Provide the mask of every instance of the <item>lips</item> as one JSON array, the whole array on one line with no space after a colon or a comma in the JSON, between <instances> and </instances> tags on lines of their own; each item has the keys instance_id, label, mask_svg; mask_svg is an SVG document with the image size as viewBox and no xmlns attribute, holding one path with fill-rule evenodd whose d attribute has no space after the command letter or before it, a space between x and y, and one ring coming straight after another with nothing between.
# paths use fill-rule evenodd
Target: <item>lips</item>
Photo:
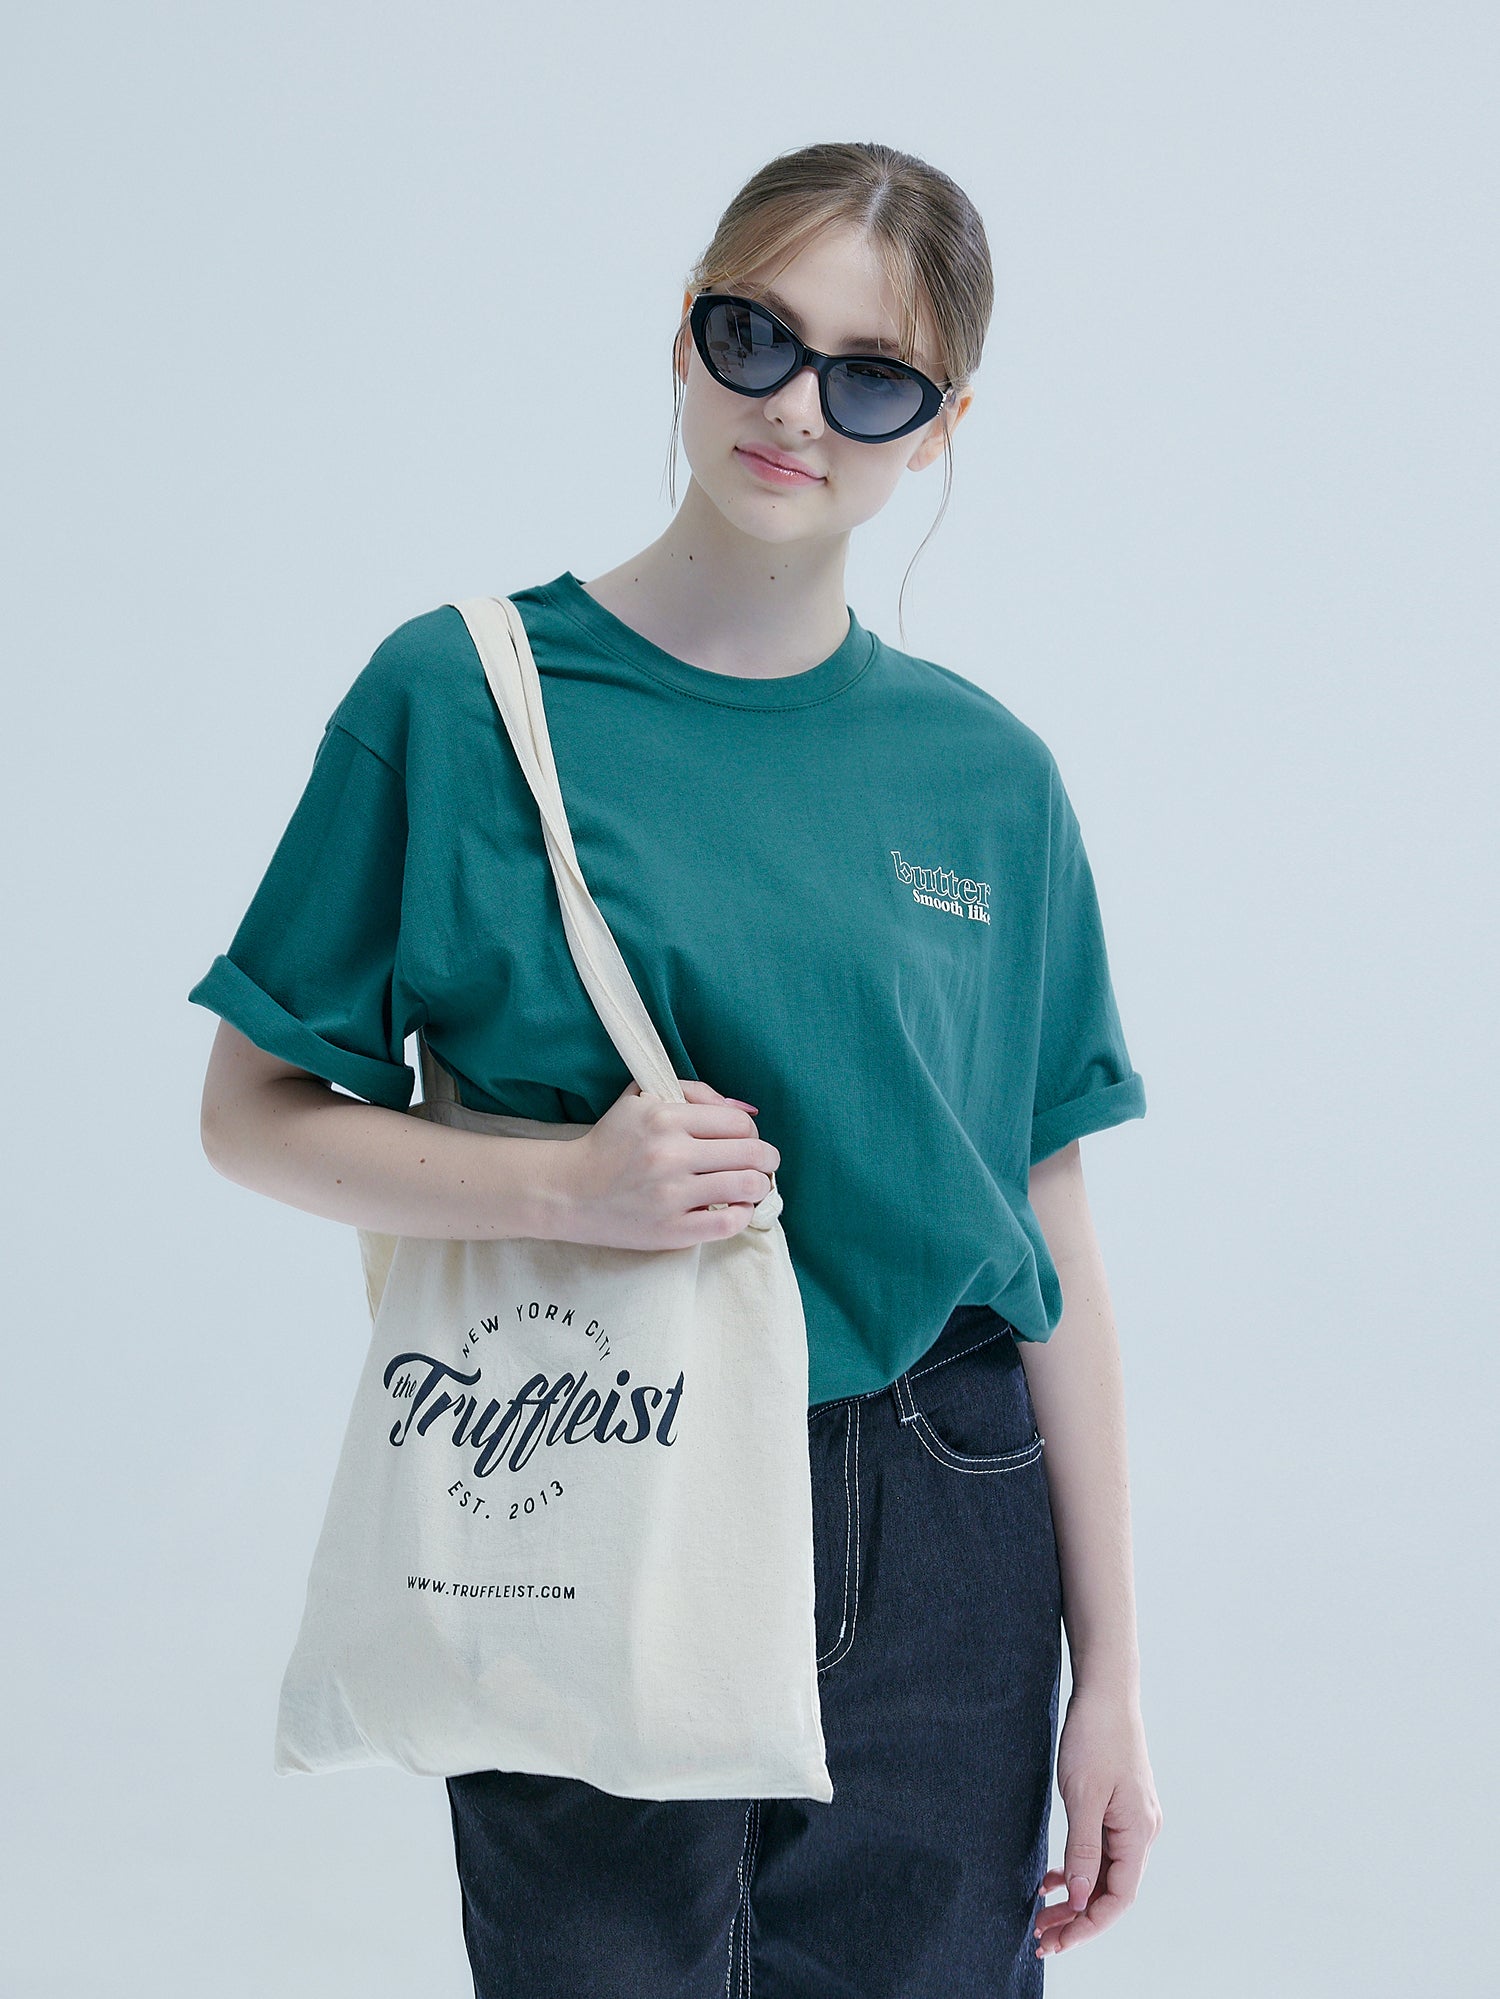
<instances>
[{"instance_id":1,"label":"lips","mask_svg":"<svg viewBox=\"0 0 1500 1999\"><path fill-rule=\"evenodd\" d=\"M823 476L815 473L801 461L790 455L759 446L741 446L736 448L739 454L750 460L769 476L779 479L784 483L818 483Z\"/></svg>"}]
</instances>

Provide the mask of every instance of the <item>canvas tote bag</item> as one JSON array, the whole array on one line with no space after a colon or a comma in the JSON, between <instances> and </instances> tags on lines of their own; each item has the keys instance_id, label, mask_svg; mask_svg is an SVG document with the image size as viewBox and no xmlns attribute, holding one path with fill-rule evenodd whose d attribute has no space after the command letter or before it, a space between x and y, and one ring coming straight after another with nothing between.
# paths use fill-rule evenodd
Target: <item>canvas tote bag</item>
<instances>
[{"instance_id":1,"label":"canvas tote bag","mask_svg":"<svg viewBox=\"0 0 1500 1999\"><path fill-rule=\"evenodd\" d=\"M373 1326L308 1579L300 1630L281 1685L273 1766L281 1774L385 1763L430 1776L493 1769L577 1777L609 1793L640 1798L831 1797L817 1685L805 1323L773 1174L771 1190L738 1234L679 1249L635 1250L543 1240L452 1241L358 1233ZM567 937L583 984L641 1090L685 1103L669 1057L578 867L547 731L539 678L519 613L507 598L457 602L539 810ZM466 1130L551 1143L575 1141L592 1128L468 1110L419 1035L424 1097L408 1114Z\"/></svg>"}]
</instances>

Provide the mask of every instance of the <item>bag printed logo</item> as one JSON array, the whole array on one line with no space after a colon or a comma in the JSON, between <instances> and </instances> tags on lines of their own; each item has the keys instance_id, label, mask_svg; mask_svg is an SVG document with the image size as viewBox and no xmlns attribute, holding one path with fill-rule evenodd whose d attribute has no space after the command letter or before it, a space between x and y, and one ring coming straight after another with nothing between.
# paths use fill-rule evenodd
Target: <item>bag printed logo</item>
<instances>
[{"instance_id":1,"label":"bag printed logo","mask_svg":"<svg viewBox=\"0 0 1500 1999\"><path fill-rule=\"evenodd\" d=\"M633 1445L652 1441L666 1448L678 1441L674 1429L687 1378L681 1368L668 1386L632 1381L631 1369L621 1366L605 1390L590 1385L588 1370L532 1371L504 1400L493 1394L483 1401L483 1362L470 1371L421 1348L392 1354L382 1373L382 1382L401 1412L388 1434L388 1442L398 1449L433 1432L434 1441L473 1455L469 1469L477 1480L503 1469L522 1472L538 1450L584 1443ZM483 1318L461 1345L466 1360L483 1344L495 1340L502 1358L507 1344L499 1315ZM574 1325L574 1308L516 1306L521 1324L547 1319L562 1328ZM608 1343L594 1320L582 1337L601 1340L607 1354Z\"/></svg>"}]
</instances>

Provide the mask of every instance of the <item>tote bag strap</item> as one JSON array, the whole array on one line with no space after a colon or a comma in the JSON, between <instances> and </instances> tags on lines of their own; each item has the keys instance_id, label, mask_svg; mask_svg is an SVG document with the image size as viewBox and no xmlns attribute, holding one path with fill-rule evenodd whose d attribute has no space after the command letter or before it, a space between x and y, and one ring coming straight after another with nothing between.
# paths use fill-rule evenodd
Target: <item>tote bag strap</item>
<instances>
[{"instance_id":1,"label":"tote bag strap","mask_svg":"<svg viewBox=\"0 0 1500 1999\"><path fill-rule=\"evenodd\" d=\"M592 897L579 866L565 810L546 721L539 675L519 611L509 599L482 596L454 602L469 629L493 696L541 814L544 837L560 903L567 940L582 981L612 1041L642 1091L680 1103L687 1101L670 1059L609 928Z\"/></svg>"},{"instance_id":2,"label":"tote bag strap","mask_svg":"<svg viewBox=\"0 0 1500 1999\"><path fill-rule=\"evenodd\" d=\"M417 1032L423 1103L444 1102L458 1104L460 1100L451 1076L436 1059L428 1045L424 1031L420 1027Z\"/></svg>"}]
</instances>

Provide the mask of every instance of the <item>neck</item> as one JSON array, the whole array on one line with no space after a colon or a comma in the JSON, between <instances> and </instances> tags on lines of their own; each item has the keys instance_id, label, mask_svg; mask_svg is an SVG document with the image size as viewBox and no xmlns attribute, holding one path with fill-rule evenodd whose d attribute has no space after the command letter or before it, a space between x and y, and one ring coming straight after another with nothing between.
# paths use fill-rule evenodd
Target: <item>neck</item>
<instances>
[{"instance_id":1,"label":"neck","mask_svg":"<svg viewBox=\"0 0 1500 1999\"><path fill-rule=\"evenodd\" d=\"M584 583L589 594L642 636L688 664L743 678L772 678L805 671L835 653L850 629L844 580L848 535L776 545L735 532L694 484L672 524L658 540L612 570Z\"/></svg>"}]
</instances>

